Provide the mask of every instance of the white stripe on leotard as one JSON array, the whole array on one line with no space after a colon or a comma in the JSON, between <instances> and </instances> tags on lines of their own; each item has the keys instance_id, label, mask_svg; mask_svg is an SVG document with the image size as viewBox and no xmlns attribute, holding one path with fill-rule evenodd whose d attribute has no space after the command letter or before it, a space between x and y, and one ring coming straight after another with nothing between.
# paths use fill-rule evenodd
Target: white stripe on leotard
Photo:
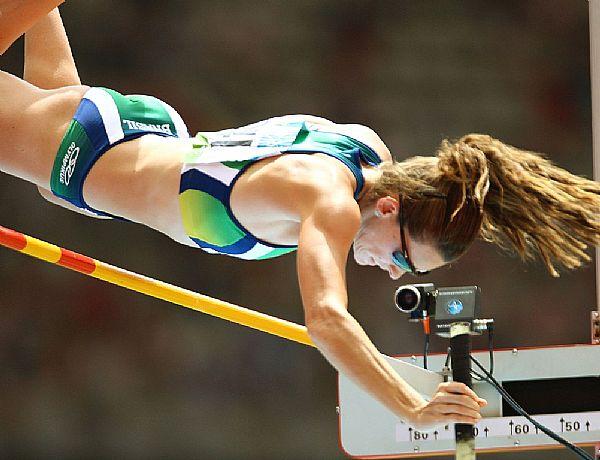
<instances>
[{"instance_id":1,"label":"white stripe on leotard","mask_svg":"<svg viewBox=\"0 0 600 460\"><path fill-rule=\"evenodd\" d=\"M99 111L106 130L106 133L110 143L112 144L124 138L124 133L121 124L121 118L119 114L118 109L111 95L99 88L92 88L84 94L84 98L85 98L91 101L95 104Z\"/></svg>"},{"instance_id":2,"label":"white stripe on leotard","mask_svg":"<svg viewBox=\"0 0 600 460\"><path fill-rule=\"evenodd\" d=\"M214 163L210 164L185 164L181 172L184 173L189 170L194 169L198 170L219 181L225 185L229 186L234 178L235 178L239 171L238 169L228 167L220 163Z\"/></svg>"},{"instance_id":3,"label":"white stripe on leotard","mask_svg":"<svg viewBox=\"0 0 600 460\"><path fill-rule=\"evenodd\" d=\"M199 248L208 253L213 254L221 255L222 253L218 251L214 250L210 248L207 248L201 247ZM195 244L197 243L194 243L195 247L199 247ZM192 239L191 241L193 241Z\"/></svg>"}]
</instances>

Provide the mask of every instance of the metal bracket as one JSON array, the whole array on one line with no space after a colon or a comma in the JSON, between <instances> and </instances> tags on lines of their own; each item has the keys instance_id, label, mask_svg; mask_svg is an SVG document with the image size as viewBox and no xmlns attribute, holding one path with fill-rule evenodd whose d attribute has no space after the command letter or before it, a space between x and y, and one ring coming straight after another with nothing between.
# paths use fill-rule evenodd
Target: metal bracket
<instances>
[{"instance_id":1,"label":"metal bracket","mask_svg":"<svg viewBox=\"0 0 600 460\"><path fill-rule=\"evenodd\" d=\"M600 313L597 311L591 311L591 343L594 344L600 345Z\"/></svg>"}]
</instances>

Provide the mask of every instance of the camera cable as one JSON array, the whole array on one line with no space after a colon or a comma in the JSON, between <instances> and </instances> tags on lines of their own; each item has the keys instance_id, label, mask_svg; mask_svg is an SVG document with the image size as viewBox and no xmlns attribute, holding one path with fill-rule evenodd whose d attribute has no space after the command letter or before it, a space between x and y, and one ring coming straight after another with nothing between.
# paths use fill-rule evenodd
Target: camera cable
<instances>
[{"instance_id":1,"label":"camera cable","mask_svg":"<svg viewBox=\"0 0 600 460\"><path fill-rule=\"evenodd\" d=\"M562 444L572 451L579 457L586 460L595 460L590 455L581 448L571 443L532 418L500 384L493 376L494 363L493 356L493 323L487 323L488 339L488 346L490 357L490 371L486 370L477 359L472 356L470 358L475 364L485 375L483 375L475 370L470 371L475 376L475 380L484 381L492 385L507 402L516 412L530 421L538 429L556 441ZM424 361L426 370L426 354L429 348L429 335L426 334L425 350ZM450 348L449 346L445 366L447 369L450 359Z\"/></svg>"},{"instance_id":2,"label":"camera cable","mask_svg":"<svg viewBox=\"0 0 600 460\"><path fill-rule=\"evenodd\" d=\"M479 379L491 384L517 413L529 420L535 427L556 441L564 445L571 450L581 458L588 460L594 460L591 456L581 448L571 443L535 420L527 413L497 381L479 362L479 361L471 355L471 359L486 376L480 374L476 371L472 370L471 372L479 378Z\"/></svg>"}]
</instances>

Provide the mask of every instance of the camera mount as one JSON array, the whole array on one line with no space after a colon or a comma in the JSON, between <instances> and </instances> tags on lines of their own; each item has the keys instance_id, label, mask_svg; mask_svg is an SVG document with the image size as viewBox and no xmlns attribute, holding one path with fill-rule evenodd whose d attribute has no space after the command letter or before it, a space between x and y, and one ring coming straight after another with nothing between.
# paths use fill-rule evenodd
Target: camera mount
<instances>
[{"instance_id":1,"label":"camera mount","mask_svg":"<svg viewBox=\"0 0 600 460\"><path fill-rule=\"evenodd\" d=\"M394 299L396 307L401 311L410 315L409 322L423 322L427 340L425 354L428 348L430 327L429 319L434 318L434 328L436 335L450 339L450 354L452 366L452 377L454 381L460 382L472 388L471 365L471 335L480 335L482 328L486 328L494 320L483 320L475 318L479 315L480 305L480 289L476 286L467 286L444 288L437 288L431 283L425 283L400 286L395 292ZM467 460L475 458L475 440L473 425L457 423L455 426L456 460Z\"/></svg>"}]
</instances>

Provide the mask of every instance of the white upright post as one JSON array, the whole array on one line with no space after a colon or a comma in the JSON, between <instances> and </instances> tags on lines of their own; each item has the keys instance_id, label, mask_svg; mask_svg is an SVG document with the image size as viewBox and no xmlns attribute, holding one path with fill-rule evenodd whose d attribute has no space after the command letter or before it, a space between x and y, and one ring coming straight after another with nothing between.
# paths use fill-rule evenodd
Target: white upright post
<instances>
[{"instance_id":1,"label":"white upright post","mask_svg":"<svg viewBox=\"0 0 600 460\"><path fill-rule=\"evenodd\" d=\"M593 141L593 179L600 182L600 0L589 0L589 19L590 41L590 60L592 103L592 119ZM598 311L598 315L600 315L600 248L596 248L596 304Z\"/></svg>"}]
</instances>

